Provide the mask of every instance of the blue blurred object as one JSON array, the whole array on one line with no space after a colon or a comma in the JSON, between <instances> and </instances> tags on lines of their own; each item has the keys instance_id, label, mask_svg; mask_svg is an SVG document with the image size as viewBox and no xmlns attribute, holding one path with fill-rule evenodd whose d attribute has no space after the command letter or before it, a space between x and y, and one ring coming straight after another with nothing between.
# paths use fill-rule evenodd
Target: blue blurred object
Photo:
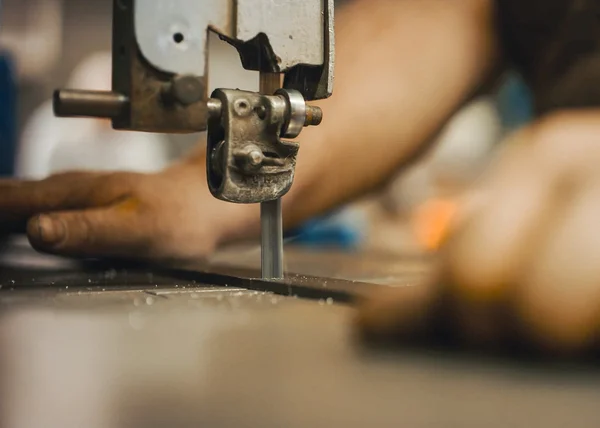
<instances>
[{"instance_id":1,"label":"blue blurred object","mask_svg":"<svg viewBox=\"0 0 600 428\"><path fill-rule=\"evenodd\" d=\"M0 176L9 176L14 174L15 155L17 144L17 119L16 108L17 96L16 81L12 58L7 52L0 52Z\"/></svg>"},{"instance_id":2,"label":"blue blurred object","mask_svg":"<svg viewBox=\"0 0 600 428\"><path fill-rule=\"evenodd\" d=\"M529 88L519 74L515 73L511 73L507 78L498 95L498 103L503 124L506 129L510 131L517 129L531 121L533 117L533 98Z\"/></svg>"},{"instance_id":3,"label":"blue blurred object","mask_svg":"<svg viewBox=\"0 0 600 428\"><path fill-rule=\"evenodd\" d=\"M286 234L286 238L295 244L312 247L316 247L339 248L347 250L352 250L357 248L364 240L367 222L362 213L353 209L344 209L344 210L322 217L310 220L302 225L301 227Z\"/></svg>"}]
</instances>

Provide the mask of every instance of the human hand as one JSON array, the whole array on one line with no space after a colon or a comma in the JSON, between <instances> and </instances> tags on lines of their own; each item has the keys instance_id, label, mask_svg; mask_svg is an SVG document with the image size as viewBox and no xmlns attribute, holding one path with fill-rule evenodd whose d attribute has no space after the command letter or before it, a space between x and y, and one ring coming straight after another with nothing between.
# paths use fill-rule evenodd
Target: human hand
<instances>
[{"instance_id":1,"label":"human hand","mask_svg":"<svg viewBox=\"0 0 600 428\"><path fill-rule=\"evenodd\" d=\"M33 247L40 251L59 255L92 258L99 257L149 259L197 260L211 252L218 244L247 234L259 216L256 207L231 204L217 200L209 194L203 158L196 157L156 174L73 172L61 173L40 181L0 180L0 232L12 233L25 231Z\"/></svg>"},{"instance_id":2,"label":"human hand","mask_svg":"<svg viewBox=\"0 0 600 428\"><path fill-rule=\"evenodd\" d=\"M516 135L478 186L462 204L439 255L439 265L435 275L422 285L392 289L365 302L359 311L358 324L361 331L369 337L410 341L441 334L469 347L488 349L509 349L517 345L555 355L581 354L596 348L600 338L600 198L600 111L554 115Z\"/></svg>"}]
</instances>

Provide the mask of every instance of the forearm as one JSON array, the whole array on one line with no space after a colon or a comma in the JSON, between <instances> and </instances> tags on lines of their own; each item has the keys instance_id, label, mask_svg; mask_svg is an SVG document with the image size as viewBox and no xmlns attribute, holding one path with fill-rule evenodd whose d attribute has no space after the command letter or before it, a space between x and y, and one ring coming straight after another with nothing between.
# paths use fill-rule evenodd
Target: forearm
<instances>
[{"instance_id":1,"label":"forearm","mask_svg":"<svg viewBox=\"0 0 600 428\"><path fill-rule=\"evenodd\" d=\"M284 219L287 228L377 187L404 162L411 158L436 132L456 109L490 73L494 64L495 46L492 31L490 0L359 0L338 12L336 23L336 75L334 96L318 103L324 109L324 121L319 127L306 128L299 137L300 147L294 185L284 200ZM258 206L235 205L240 220L225 231L224 241L258 234ZM193 171L204 170L205 155L203 150L199 150L186 161Z\"/></svg>"},{"instance_id":2,"label":"forearm","mask_svg":"<svg viewBox=\"0 0 600 428\"><path fill-rule=\"evenodd\" d=\"M294 186L284 201L285 219L289 226L367 192L381 184L404 162L410 159L439 129L464 100L489 76L494 64L496 47L493 31L491 2L487 0L432 0L410 1L371 0L356 2L339 11L336 23L336 75L334 97L319 103L324 112L324 122L318 127L305 129L300 138L300 149Z\"/></svg>"}]
</instances>

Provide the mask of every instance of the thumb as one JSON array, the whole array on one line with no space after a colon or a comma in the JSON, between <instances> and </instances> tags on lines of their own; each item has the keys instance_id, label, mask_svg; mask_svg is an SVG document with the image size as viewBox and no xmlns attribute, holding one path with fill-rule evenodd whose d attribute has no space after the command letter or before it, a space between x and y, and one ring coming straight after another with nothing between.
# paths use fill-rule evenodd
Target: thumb
<instances>
[{"instance_id":1,"label":"thumb","mask_svg":"<svg viewBox=\"0 0 600 428\"><path fill-rule=\"evenodd\" d=\"M32 246L37 250L58 255L82 257L125 257L134 254L138 257L148 256L152 250L148 225L136 209L129 209L123 203L118 205L106 208L72 211L55 212L39 215L29 220L27 226L27 235Z\"/></svg>"}]
</instances>

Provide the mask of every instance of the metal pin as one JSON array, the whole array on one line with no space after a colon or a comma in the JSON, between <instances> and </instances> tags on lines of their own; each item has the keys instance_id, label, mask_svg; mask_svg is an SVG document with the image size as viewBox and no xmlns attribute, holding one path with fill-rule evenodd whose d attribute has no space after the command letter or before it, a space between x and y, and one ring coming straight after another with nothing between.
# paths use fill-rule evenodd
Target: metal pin
<instances>
[{"instance_id":1,"label":"metal pin","mask_svg":"<svg viewBox=\"0 0 600 428\"><path fill-rule=\"evenodd\" d=\"M281 199L261 203L261 267L262 279L269 280L278 279L282 279L284 275L283 268L283 234L282 211ZM273 95L275 91L281 87L281 77L279 73L274 73L260 72L260 92L265 95Z\"/></svg>"},{"instance_id":2,"label":"metal pin","mask_svg":"<svg viewBox=\"0 0 600 428\"><path fill-rule=\"evenodd\" d=\"M115 118L121 115L127 107L128 99L123 95L114 92L102 91L76 90L61 90L54 92L53 99L53 108L56 115L60 117L87 117L110 118Z\"/></svg>"},{"instance_id":3,"label":"metal pin","mask_svg":"<svg viewBox=\"0 0 600 428\"><path fill-rule=\"evenodd\" d=\"M261 268L262 278L268 280L279 279L283 279L283 241L282 210L281 199L261 203Z\"/></svg>"}]
</instances>

